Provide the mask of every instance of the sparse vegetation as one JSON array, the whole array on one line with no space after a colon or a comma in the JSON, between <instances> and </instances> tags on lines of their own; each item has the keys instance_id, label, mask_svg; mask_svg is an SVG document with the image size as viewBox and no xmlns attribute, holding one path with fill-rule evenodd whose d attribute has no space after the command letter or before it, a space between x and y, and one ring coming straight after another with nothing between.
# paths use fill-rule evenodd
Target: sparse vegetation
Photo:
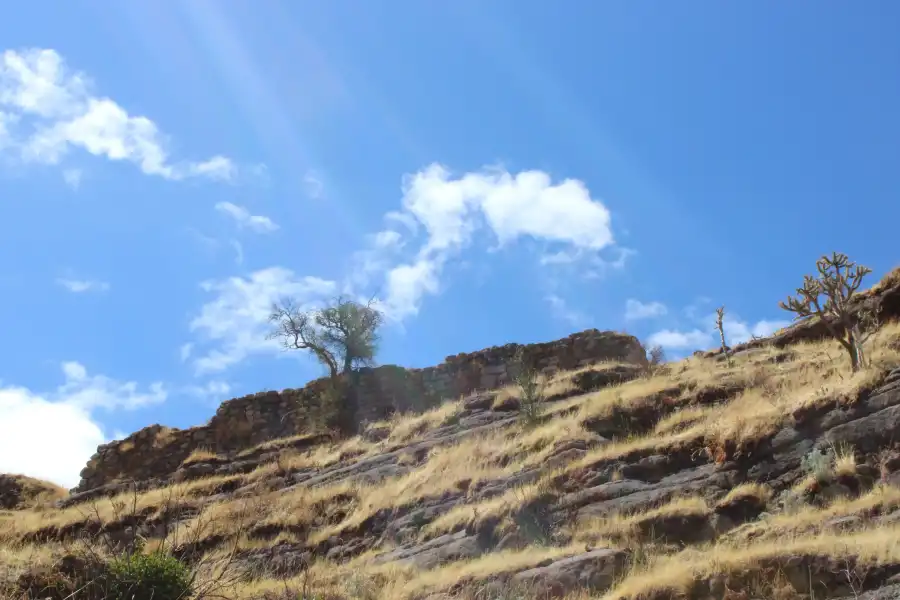
<instances>
[{"instance_id":1,"label":"sparse vegetation","mask_svg":"<svg viewBox=\"0 0 900 600\"><path fill-rule=\"evenodd\" d=\"M852 309L852 301L864 277L872 271L867 267L858 265L842 253L834 252L831 257L824 256L817 261L818 276L806 275L802 286L796 289L797 296L788 298L779 304L780 307L796 314L797 318L817 317L826 326L832 337L840 343L847 352L850 358L852 371L856 372L866 364L862 346L875 329L876 314L855 314Z\"/></svg>"},{"instance_id":2,"label":"sparse vegetation","mask_svg":"<svg viewBox=\"0 0 900 600\"><path fill-rule=\"evenodd\" d=\"M534 425L540 418L543 409L544 395L546 384L543 376L533 366L529 364L524 352L524 348L520 346L517 350L509 366L512 378L519 390L520 415L526 425Z\"/></svg>"},{"instance_id":3,"label":"sparse vegetation","mask_svg":"<svg viewBox=\"0 0 900 600\"><path fill-rule=\"evenodd\" d=\"M147 553L130 553L119 556L110 561L106 568L106 596L110 599L147 600L179 600L191 598L193 594L193 579L189 568L173 556L160 550Z\"/></svg>"},{"instance_id":4,"label":"sparse vegetation","mask_svg":"<svg viewBox=\"0 0 900 600\"><path fill-rule=\"evenodd\" d=\"M726 340L724 326L724 321L725 307L721 306L716 309L716 327L720 336L721 352L726 359L729 366L733 365L729 346L727 345Z\"/></svg>"},{"instance_id":5,"label":"sparse vegetation","mask_svg":"<svg viewBox=\"0 0 900 600\"><path fill-rule=\"evenodd\" d=\"M661 345L653 345L647 353L649 371L650 375L657 374L666 361L665 351Z\"/></svg>"},{"instance_id":6,"label":"sparse vegetation","mask_svg":"<svg viewBox=\"0 0 900 600\"><path fill-rule=\"evenodd\" d=\"M336 424L341 431L347 434L355 434L357 426L357 392L355 385L354 368L372 363L377 350L379 329L383 321L383 315L371 302L364 304L344 298L338 298L329 305L316 309L303 309L287 299L273 306L269 321L275 325L269 339L278 339L286 349L308 350L328 369L330 385L324 393L323 404L335 406Z\"/></svg>"},{"instance_id":7,"label":"sparse vegetation","mask_svg":"<svg viewBox=\"0 0 900 600\"><path fill-rule=\"evenodd\" d=\"M869 403L869 395L900 362L900 322L885 322L870 337L865 358L850 376L835 360L835 340L807 340L781 349L761 343L722 360L701 355L643 371L644 365L600 364L545 375L530 368L520 347L511 366L512 384L499 391L451 400L422 413L395 414L355 435L334 438L304 434L229 453L198 448L181 466L204 463L191 477L222 465L217 474L59 508L45 502L0 512L0 597L20 600L24 581L64 580L61 569L74 547L103 567L109 589L139 591L155 580L153 600L183 597L188 583L193 597L239 600L409 600L443 592L474 600L534 600L559 591L571 599L778 598L832 597L860 595L900 570L897 519L900 514L900 451L873 411L896 407L893 395ZM540 574L527 586L517 577L532 569ZM593 584L593 590L570 589L572 580ZM850 435L847 428L865 419L865 427ZM628 379L605 378L607 373L627 373ZM515 426L515 410L529 427Z\"/></svg>"}]
</instances>

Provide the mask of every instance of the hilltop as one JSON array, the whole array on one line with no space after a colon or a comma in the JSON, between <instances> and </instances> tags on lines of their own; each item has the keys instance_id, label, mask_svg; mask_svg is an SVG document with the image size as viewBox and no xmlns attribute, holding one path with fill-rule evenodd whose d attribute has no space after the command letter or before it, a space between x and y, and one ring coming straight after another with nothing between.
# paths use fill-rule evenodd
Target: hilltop
<instances>
[{"instance_id":1,"label":"hilltop","mask_svg":"<svg viewBox=\"0 0 900 600\"><path fill-rule=\"evenodd\" d=\"M384 367L362 371L365 424L359 435L343 440L310 429L310 415L293 408L315 402L321 381L302 389L263 393L226 402L207 425L181 431L156 425L98 449L73 492L65 497L35 483L16 489L47 489L35 500L10 502L0 514L0 598L78 598L103 563L122 551L165 548L193 569L205 596L241 599L333 598L378 600L466 597L487 600L553 597L627 599L890 599L900 593L900 269L855 299L853 310L877 312L881 324L866 344L866 366L852 374L844 351L817 319L804 320L768 338L659 365L649 363L639 341L627 334L589 330L559 341L523 347L545 379L540 413L529 421L522 389L510 381L509 363L519 346L511 345L449 358L440 366L419 370Z\"/></svg>"}]
</instances>

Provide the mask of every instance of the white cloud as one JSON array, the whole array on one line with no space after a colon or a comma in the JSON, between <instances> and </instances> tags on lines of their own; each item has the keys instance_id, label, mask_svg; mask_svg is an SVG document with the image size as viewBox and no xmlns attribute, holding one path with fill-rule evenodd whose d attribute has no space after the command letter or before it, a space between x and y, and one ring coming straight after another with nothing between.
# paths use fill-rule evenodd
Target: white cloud
<instances>
[{"instance_id":1,"label":"white cloud","mask_svg":"<svg viewBox=\"0 0 900 600\"><path fill-rule=\"evenodd\" d=\"M665 305L656 301L645 303L635 299L628 299L626 302L626 309L625 316L626 320L637 320L658 317L667 314L667 309Z\"/></svg>"},{"instance_id":2,"label":"white cloud","mask_svg":"<svg viewBox=\"0 0 900 600\"><path fill-rule=\"evenodd\" d=\"M231 240L230 243L235 252L235 263L238 265L242 265L244 261L244 253L242 244L236 240Z\"/></svg>"},{"instance_id":3,"label":"white cloud","mask_svg":"<svg viewBox=\"0 0 900 600\"><path fill-rule=\"evenodd\" d=\"M56 282L70 291L74 293L97 292L104 292L110 290L110 284L106 282L100 281L79 279L67 278L58 278Z\"/></svg>"},{"instance_id":4,"label":"white cloud","mask_svg":"<svg viewBox=\"0 0 900 600\"><path fill-rule=\"evenodd\" d=\"M443 260L422 258L411 264L404 264L394 267L387 273L386 280L387 295L383 303L386 312L398 319L418 313L421 300L425 294L437 294L439 289L439 274L443 265Z\"/></svg>"},{"instance_id":5,"label":"white cloud","mask_svg":"<svg viewBox=\"0 0 900 600\"><path fill-rule=\"evenodd\" d=\"M324 182L321 176L314 171L309 171L304 176L303 182L306 189L307 196L314 200L318 200L322 198L324 194Z\"/></svg>"},{"instance_id":6,"label":"white cloud","mask_svg":"<svg viewBox=\"0 0 900 600\"><path fill-rule=\"evenodd\" d=\"M102 375L90 376L82 364L75 362L64 362L62 368L65 378L65 383L57 389L57 396L62 398L69 404L89 411L99 408L110 410L117 409L132 409L165 401L168 394L163 385L158 382L151 384L146 392L139 392L136 382L119 382Z\"/></svg>"},{"instance_id":7,"label":"white cloud","mask_svg":"<svg viewBox=\"0 0 900 600\"><path fill-rule=\"evenodd\" d=\"M582 327L588 318L582 313L570 307L565 299L555 294L548 294L544 299L550 304L553 316L571 325L577 327Z\"/></svg>"},{"instance_id":8,"label":"white cloud","mask_svg":"<svg viewBox=\"0 0 900 600\"><path fill-rule=\"evenodd\" d=\"M203 355L193 360L197 374L221 371L255 353L277 351L277 342L265 339L269 328L268 319L273 303L288 296L302 306L314 304L335 293L337 287L334 282L314 277L297 277L291 270L280 267L272 267L253 272L248 278L234 277L223 280L202 283L203 290L216 294L215 298L201 308L199 315L192 320L190 328L212 347Z\"/></svg>"},{"instance_id":9,"label":"white cloud","mask_svg":"<svg viewBox=\"0 0 900 600\"><path fill-rule=\"evenodd\" d=\"M179 354L181 362L186 362L190 357L192 353L193 349L193 343L184 343L179 349Z\"/></svg>"},{"instance_id":10,"label":"white cloud","mask_svg":"<svg viewBox=\"0 0 900 600\"><path fill-rule=\"evenodd\" d=\"M63 178L65 183L72 189L77 190L80 186L83 175L82 171L79 169L71 168L63 170Z\"/></svg>"},{"instance_id":11,"label":"white cloud","mask_svg":"<svg viewBox=\"0 0 900 600\"><path fill-rule=\"evenodd\" d=\"M355 253L352 259L351 271L345 286L347 292L352 293L352 288L365 289L369 286L373 277L385 274L396 261L399 253L405 245L401 234L392 230L385 230L373 235L367 236L367 248Z\"/></svg>"},{"instance_id":12,"label":"white cloud","mask_svg":"<svg viewBox=\"0 0 900 600\"><path fill-rule=\"evenodd\" d=\"M192 175L205 176L215 180L226 181L231 181L235 179L237 174L237 169L231 160L222 156L216 156L206 161L201 163L190 164L189 170Z\"/></svg>"},{"instance_id":13,"label":"white cloud","mask_svg":"<svg viewBox=\"0 0 900 600\"><path fill-rule=\"evenodd\" d=\"M395 322L419 312L423 298L441 292L441 276L446 264L471 243L479 229L493 234L500 248L524 237L551 243L590 256L613 245L609 213L602 203L592 198L583 183L569 179L554 184L548 175L539 171L524 171L514 175L501 170L488 169L454 178L441 165L432 165L421 171L403 178L402 209L384 215L389 228L368 237L365 249L354 254L351 271L342 284L313 277L302 278L279 266L257 271L246 278L237 277L204 284L204 289L218 294L191 323L191 329L211 346L193 361L198 374L221 371L254 353L271 351L278 346L264 338L269 328L267 320L273 302L287 296L302 304L313 306L339 289L351 295L369 296L363 291L374 279L383 298L377 304ZM241 222L252 218L246 210L228 203L221 203L216 207ZM572 323L584 318L570 309L563 311L559 299L548 298L552 308Z\"/></svg>"},{"instance_id":14,"label":"white cloud","mask_svg":"<svg viewBox=\"0 0 900 600\"><path fill-rule=\"evenodd\" d=\"M716 319L715 312L700 319L696 319L697 327L688 331L665 329L651 335L648 342L652 345L660 345L667 348L680 349L690 348L695 349L708 349L719 345L719 335L715 325ZM754 323L747 323L735 315L730 315L726 312L723 324L727 343L732 346L748 341L754 336L761 337L768 337L781 328L786 326L791 322L782 320L761 320Z\"/></svg>"},{"instance_id":15,"label":"white cloud","mask_svg":"<svg viewBox=\"0 0 900 600\"><path fill-rule=\"evenodd\" d=\"M696 349L707 345L711 342L712 338L711 334L697 329L684 332L680 331L666 329L657 332L651 335L648 340L650 346L654 346L658 345L667 348L679 349L692 348Z\"/></svg>"},{"instance_id":16,"label":"white cloud","mask_svg":"<svg viewBox=\"0 0 900 600\"><path fill-rule=\"evenodd\" d=\"M246 228L257 233L268 233L278 229L278 225L272 221L269 217L256 215L252 215L247 209L229 202L220 202L215 205L215 209L231 217L237 223L240 228Z\"/></svg>"},{"instance_id":17,"label":"white cloud","mask_svg":"<svg viewBox=\"0 0 900 600\"><path fill-rule=\"evenodd\" d=\"M128 409L164 401L168 394L160 383L153 384L142 393L134 382L119 382L104 376L91 376L80 362L66 362L61 365L65 381L55 392L40 394L22 387L6 386L0 387L0 460L0 472L19 473L51 481L72 488L79 482L79 474L99 445L109 441L93 414L98 409Z\"/></svg>"},{"instance_id":18,"label":"white cloud","mask_svg":"<svg viewBox=\"0 0 900 600\"><path fill-rule=\"evenodd\" d=\"M12 141L10 130L11 125L18 120L15 116L0 110L0 150L4 150Z\"/></svg>"},{"instance_id":19,"label":"white cloud","mask_svg":"<svg viewBox=\"0 0 900 600\"><path fill-rule=\"evenodd\" d=\"M143 116L133 116L110 98L94 95L91 82L85 74L69 70L61 56L53 49L26 49L21 51L7 50L0 57L0 114L5 115L0 122L0 147L15 148L24 160L57 165L71 148L78 148L113 161L127 161L136 165L146 174L173 180L195 177L232 181L238 169L230 159L219 155L200 162L172 163L165 148L165 137L154 122ZM29 126L28 131L20 132L19 124Z\"/></svg>"},{"instance_id":20,"label":"white cloud","mask_svg":"<svg viewBox=\"0 0 900 600\"><path fill-rule=\"evenodd\" d=\"M212 254L216 253L221 245L220 241L215 238L204 233L192 227L187 227L184 231L209 253Z\"/></svg>"},{"instance_id":21,"label":"white cloud","mask_svg":"<svg viewBox=\"0 0 900 600\"><path fill-rule=\"evenodd\" d=\"M523 171L514 175L499 169L486 169L454 178L442 165L434 164L417 173L403 177L402 211L388 213L385 220L403 225L407 234L414 235L422 228L428 236L411 259L385 268L385 308L389 315L397 319L416 314L425 295L437 293L440 288L440 277L447 260L471 243L475 233L486 226L496 239L499 248L524 237L566 246L561 252L586 253L592 256L613 244L609 212L601 202L592 198L583 182L569 179L553 184L549 175L540 171ZM403 235L393 228L378 235L402 239Z\"/></svg>"},{"instance_id":22,"label":"white cloud","mask_svg":"<svg viewBox=\"0 0 900 600\"><path fill-rule=\"evenodd\" d=\"M753 324L749 324L736 318L731 316L726 312L723 324L727 343L731 346L748 341L753 337L767 337L773 334L777 330L790 324L790 321L782 320L762 320ZM715 324L715 314L708 316L708 321Z\"/></svg>"},{"instance_id":23,"label":"white cloud","mask_svg":"<svg viewBox=\"0 0 900 600\"><path fill-rule=\"evenodd\" d=\"M202 385L193 385L185 386L181 391L186 394L202 400L206 403L217 405L228 398L231 394L232 389L230 384L224 381L218 380L211 380Z\"/></svg>"}]
</instances>

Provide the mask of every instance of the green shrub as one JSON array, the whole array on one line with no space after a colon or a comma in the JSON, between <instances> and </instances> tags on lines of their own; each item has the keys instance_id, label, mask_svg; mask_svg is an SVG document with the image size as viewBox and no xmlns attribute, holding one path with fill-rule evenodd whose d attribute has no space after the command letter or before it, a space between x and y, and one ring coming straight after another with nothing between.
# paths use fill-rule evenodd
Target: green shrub
<instances>
[{"instance_id":1,"label":"green shrub","mask_svg":"<svg viewBox=\"0 0 900 600\"><path fill-rule=\"evenodd\" d=\"M542 375L525 360L524 347L520 346L516 351L512 360L509 365L510 375L513 381L519 388L520 417L526 425L534 425L539 421L542 413L545 387L546 383Z\"/></svg>"},{"instance_id":2,"label":"green shrub","mask_svg":"<svg viewBox=\"0 0 900 600\"><path fill-rule=\"evenodd\" d=\"M192 576L189 568L172 555L162 552L153 552L148 554L139 553L124 555L113 560L107 567L107 599L112 600L182 600L192 596Z\"/></svg>"}]
</instances>

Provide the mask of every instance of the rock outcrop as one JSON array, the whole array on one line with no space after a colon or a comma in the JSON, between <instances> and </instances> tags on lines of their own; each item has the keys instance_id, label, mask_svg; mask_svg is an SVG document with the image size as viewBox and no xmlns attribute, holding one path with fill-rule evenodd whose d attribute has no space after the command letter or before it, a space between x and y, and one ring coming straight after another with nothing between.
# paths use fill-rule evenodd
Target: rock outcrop
<instances>
[{"instance_id":1,"label":"rock outcrop","mask_svg":"<svg viewBox=\"0 0 900 600\"><path fill-rule=\"evenodd\" d=\"M165 479L194 451L203 449L215 454L229 455L271 440L293 436L308 429L308 415L302 408L316 405L326 381L319 378L303 388L257 393L224 402L207 425L181 430L154 424L123 439L100 446L81 474L82 481L72 492L79 493L123 481ZM421 412L475 391L497 389L510 382L507 367L520 345L510 344L471 353L447 357L441 365L420 369L406 369L391 365L362 369L359 373L361 420L370 422L386 418L396 412ZM592 329L556 341L523 346L525 359L547 375L603 362L643 365L647 360L639 340L629 335Z\"/></svg>"},{"instance_id":2,"label":"rock outcrop","mask_svg":"<svg viewBox=\"0 0 900 600\"><path fill-rule=\"evenodd\" d=\"M882 327L866 349L870 365L852 375L832 343L751 343L727 362L712 354L648 371L626 342L612 364L567 349L539 364L553 374L537 416L523 411L515 389L506 388L501 365L513 350L488 350L486 361L462 360L452 389L454 401L416 412L393 396L391 407L410 413L386 423L370 423L358 438L338 441L280 430L255 403L234 401L218 414L270 428L279 438L218 434L214 423L185 432L155 426L128 438L142 452L133 458L104 458L107 475L37 517L0 514L0 550L46 544L46 554L65 553L75 539L115 550L129 547L137 537L168 546L176 557L191 565L212 561L230 574L235 600L282 600L301 596L352 600L551 599L582 596L615 600L888 600L900 591L900 353L900 323L883 318L900 286L900 280L862 299L882 306ZM5 583L9 589L44 599L46 573L71 570L72 556L61 556L57 565L30 567ZM116 473L131 470L137 481L125 482ZM187 448L210 448L185 461ZM157 465L142 472L140 455Z\"/></svg>"},{"instance_id":3,"label":"rock outcrop","mask_svg":"<svg viewBox=\"0 0 900 600\"><path fill-rule=\"evenodd\" d=\"M0 474L0 510L13 510L37 507L43 504L51 503L65 496L65 490L53 484L22 475Z\"/></svg>"}]
</instances>

